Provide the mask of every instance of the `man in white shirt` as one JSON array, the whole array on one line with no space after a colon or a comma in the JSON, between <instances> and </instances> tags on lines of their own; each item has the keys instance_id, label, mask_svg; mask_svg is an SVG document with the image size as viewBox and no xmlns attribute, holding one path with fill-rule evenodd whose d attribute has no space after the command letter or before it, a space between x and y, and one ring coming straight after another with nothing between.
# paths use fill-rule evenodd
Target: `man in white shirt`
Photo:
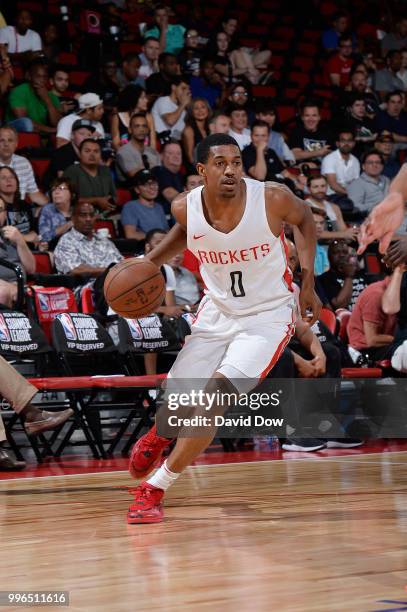
<instances>
[{"instance_id":1,"label":"man in white shirt","mask_svg":"<svg viewBox=\"0 0 407 612\"><path fill-rule=\"evenodd\" d=\"M241 150L245 147L251 144L251 133L247 126L248 126L248 118L246 110L239 107L232 107L232 110L230 111L231 125L228 133L236 140Z\"/></svg>"},{"instance_id":2,"label":"man in white shirt","mask_svg":"<svg viewBox=\"0 0 407 612\"><path fill-rule=\"evenodd\" d=\"M90 120L95 128L94 138L105 138L105 132L103 126L100 122L104 112L103 101L96 93L87 93L82 95L78 98L79 110L77 114L75 112L64 117L58 122L56 138L56 144L57 148L69 143L71 140L72 127L76 120Z\"/></svg>"},{"instance_id":3,"label":"man in white shirt","mask_svg":"<svg viewBox=\"0 0 407 612\"><path fill-rule=\"evenodd\" d=\"M328 195L337 194L343 196L347 196L347 187L350 182L358 178L360 174L360 164L358 160L351 152L356 145L355 137L352 131L348 129L339 132L336 144L337 149L323 158L321 169L321 174L326 177L328 184Z\"/></svg>"},{"instance_id":4,"label":"man in white shirt","mask_svg":"<svg viewBox=\"0 0 407 612\"><path fill-rule=\"evenodd\" d=\"M42 51L42 42L38 33L30 29L33 20L30 11L23 9L18 12L16 17L15 26L6 26L0 29L0 44L7 44L7 50L11 60L15 61L24 60L31 60L35 54Z\"/></svg>"},{"instance_id":5,"label":"man in white shirt","mask_svg":"<svg viewBox=\"0 0 407 612\"><path fill-rule=\"evenodd\" d=\"M152 114L157 134L167 131L171 131L171 138L177 140L181 140L181 136L185 125L186 108L191 100L191 94L188 82L184 77L179 76L173 78L171 84L171 94L168 96L162 96L157 99L152 108Z\"/></svg>"},{"instance_id":6,"label":"man in white shirt","mask_svg":"<svg viewBox=\"0 0 407 612\"><path fill-rule=\"evenodd\" d=\"M47 203L48 199L38 188L34 175L33 169L29 160L22 156L15 154L18 144L18 135L16 130L10 126L4 126L0 128L0 166L4 166L11 167L17 174L19 181L19 189L22 200L29 194L31 202L39 205L43 205Z\"/></svg>"},{"instance_id":7,"label":"man in white shirt","mask_svg":"<svg viewBox=\"0 0 407 612\"><path fill-rule=\"evenodd\" d=\"M142 53L139 54L139 57L141 64L139 71L139 76L146 80L151 74L159 71L158 63L158 59L160 52L160 45L158 39L151 37L146 38L142 47Z\"/></svg>"}]
</instances>

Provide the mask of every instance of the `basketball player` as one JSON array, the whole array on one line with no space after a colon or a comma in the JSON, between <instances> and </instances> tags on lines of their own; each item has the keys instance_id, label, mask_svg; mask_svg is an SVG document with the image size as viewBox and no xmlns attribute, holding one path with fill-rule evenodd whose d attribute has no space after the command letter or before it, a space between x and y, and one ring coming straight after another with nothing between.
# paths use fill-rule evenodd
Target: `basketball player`
<instances>
[{"instance_id":1,"label":"basketball player","mask_svg":"<svg viewBox=\"0 0 407 612\"><path fill-rule=\"evenodd\" d=\"M301 315L312 325L319 317L320 303L314 291L315 224L309 207L293 195L289 189L277 183L265 183L243 178L241 153L236 141L227 134L212 134L200 142L197 152L197 170L204 184L187 193L180 194L172 203L172 211L177 223L161 243L147 255L158 267L188 246L201 263L200 270L207 289L199 308L191 331L169 374L169 379L200 378L207 380L205 391L211 393L245 393L254 388L275 364L294 332L295 326L295 303L287 257L287 248L282 230L283 221L294 225L302 270L302 288L300 296ZM162 522L163 514L161 502L165 491L210 443L216 431L210 431L206 437L178 438L176 445L162 467L146 482L142 482L136 490L134 503L127 512L129 524ZM155 426L133 446L129 469L134 478L142 478L152 471L170 440L158 436Z\"/></svg>"},{"instance_id":2,"label":"basketball player","mask_svg":"<svg viewBox=\"0 0 407 612\"><path fill-rule=\"evenodd\" d=\"M358 254L362 254L368 245L375 240L379 240L379 250L382 254L386 252L389 246L394 233L400 226L406 213L405 206L407 199L407 164L404 164L392 182L390 186L388 194L381 203L375 206L361 227L361 231L359 237L359 245Z\"/></svg>"}]
</instances>

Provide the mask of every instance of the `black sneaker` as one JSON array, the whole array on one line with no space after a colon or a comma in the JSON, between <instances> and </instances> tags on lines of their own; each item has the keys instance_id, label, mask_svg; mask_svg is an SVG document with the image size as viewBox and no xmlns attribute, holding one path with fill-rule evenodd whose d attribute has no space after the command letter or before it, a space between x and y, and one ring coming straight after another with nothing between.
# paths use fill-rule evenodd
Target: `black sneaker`
<instances>
[{"instance_id":1,"label":"black sneaker","mask_svg":"<svg viewBox=\"0 0 407 612\"><path fill-rule=\"evenodd\" d=\"M326 445L327 449L334 448L352 448L360 446L364 444L364 441L360 439L344 438L342 439L333 439L327 440Z\"/></svg>"},{"instance_id":2,"label":"black sneaker","mask_svg":"<svg viewBox=\"0 0 407 612\"><path fill-rule=\"evenodd\" d=\"M324 441L317 439L309 438L305 439L300 438L296 439L286 439L282 444L282 449L289 451L295 451L310 452L320 450L326 447L326 445Z\"/></svg>"}]
</instances>

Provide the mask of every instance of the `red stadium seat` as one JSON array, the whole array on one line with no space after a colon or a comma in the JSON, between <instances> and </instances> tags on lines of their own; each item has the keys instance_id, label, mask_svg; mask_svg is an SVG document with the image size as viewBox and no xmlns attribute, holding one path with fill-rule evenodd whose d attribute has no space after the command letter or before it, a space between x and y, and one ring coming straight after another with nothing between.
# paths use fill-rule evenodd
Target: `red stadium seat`
<instances>
[{"instance_id":1,"label":"red stadium seat","mask_svg":"<svg viewBox=\"0 0 407 612\"><path fill-rule=\"evenodd\" d=\"M130 191L126 190L127 189L118 188L116 192L116 202L118 206L122 206L131 200L132 200L132 196Z\"/></svg>"},{"instance_id":2,"label":"red stadium seat","mask_svg":"<svg viewBox=\"0 0 407 612\"><path fill-rule=\"evenodd\" d=\"M85 287L81 293L81 312L87 314L91 314L95 312L95 308L93 296L93 292L91 287Z\"/></svg>"},{"instance_id":3,"label":"red stadium seat","mask_svg":"<svg viewBox=\"0 0 407 612\"><path fill-rule=\"evenodd\" d=\"M50 164L51 159L45 159L31 158L30 160L36 177L39 183L43 184L44 178Z\"/></svg>"},{"instance_id":4,"label":"red stadium seat","mask_svg":"<svg viewBox=\"0 0 407 612\"><path fill-rule=\"evenodd\" d=\"M303 42L298 45L298 54L300 55L309 56L313 56L317 54L318 52L318 45L314 43L310 42Z\"/></svg>"},{"instance_id":5,"label":"red stadium seat","mask_svg":"<svg viewBox=\"0 0 407 612\"><path fill-rule=\"evenodd\" d=\"M365 270L367 274L377 275L381 275L382 269L381 262L378 254L374 253L365 253L364 257L365 265Z\"/></svg>"},{"instance_id":6,"label":"red stadium seat","mask_svg":"<svg viewBox=\"0 0 407 612\"><path fill-rule=\"evenodd\" d=\"M34 252L33 255L34 255L36 267L35 270L36 273L47 274L53 274L53 268L50 256L48 252Z\"/></svg>"},{"instance_id":7,"label":"red stadium seat","mask_svg":"<svg viewBox=\"0 0 407 612\"><path fill-rule=\"evenodd\" d=\"M94 226L95 230L102 229L108 229L110 234L110 238L112 238L113 239L117 237L116 231L114 223L110 220L99 219L95 221L95 225Z\"/></svg>"},{"instance_id":8,"label":"red stadium seat","mask_svg":"<svg viewBox=\"0 0 407 612\"><path fill-rule=\"evenodd\" d=\"M83 86L85 82L87 79L91 74L90 72L80 71L72 71L69 76L70 82L70 84L79 87Z\"/></svg>"},{"instance_id":9,"label":"red stadium seat","mask_svg":"<svg viewBox=\"0 0 407 612\"><path fill-rule=\"evenodd\" d=\"M351 312L344 308L340 308L335 311L335 314L339 322L339 330L338 334L340 339L345 343L348 344L347 328L351 314Z\"/></svg>"},{"instance_id":10,"label":"red stadium seat","mask_svg":"<svg viewBox=\"0 0 407 612\"><path fill-rule=\"evenodd\" d=\"M126 55L128 53L135 53L139 54L141 51L141 45L138 43L126 42L122 42L124 43L120 43L120 52L122 56Z\"/></svg>"},{"instance_id":11,"label":"red stadium seat","mask_svg":"<svg viewBox=\"0 0 407 612\"><path fill-rule=\"evenodd\" d=\"M338 321L336 317L335 313L327 308L322 308L321 311L320 315L320 319L326 326L332 334L336 335L336 333L338 325Z\"/></svg>"},{"instance_id":12,"label":"red stadium seat","mask_svg":"<svg viewBox=\"0 0 407 612\"><path fill-rule=\"evenodd\" d=\"M288 105L286 106L282 105L278 105L276 109L277 111L278 117L280 122L288 122L293 120L296 116L296 109L294 105Z\"/></svg>"},{"instance_id":13,"label":"red stadium seat","mask_svg":"<svg viewBox=\"0 0 407 612\"><path fill-rule=\"evenodd\" d=\"M40 148L41 146L41 141L39 133L29 132L18 132L18 145L17 149L27 148L25 147Z\"/></svg>"},{"instance_id":14,"label":"red stadium seat","mask_svg":"<svg viewBox=\"0 0 407 612\"><path fill-rule=\"evenodd\" d=\"M77 65L77 56L75 53L63 52L62 52L58 55L57 59L58 63L65 65L73 66Z\"/></svg>"},{"instance_id":15,"label":"red stadium seat","mask_svg":"<svg viewBox=\"0 0 407 612\"><path fill-rule=\"evenodd\" d=\"M269 97L274 98L276 95L276 88L271 86L267 86L257 85L252 87L252 92L255 97Z\"/></svg>"}]
</instances>

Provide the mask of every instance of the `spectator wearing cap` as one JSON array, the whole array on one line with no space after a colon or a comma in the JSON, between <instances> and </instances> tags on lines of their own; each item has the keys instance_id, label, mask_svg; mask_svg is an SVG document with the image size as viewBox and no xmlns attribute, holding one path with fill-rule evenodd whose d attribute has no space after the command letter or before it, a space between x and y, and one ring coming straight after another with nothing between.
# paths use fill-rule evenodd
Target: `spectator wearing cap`
<instances>
[{"instance_id":1,"label":"spectator wearing cap","mask_svg":"<svg viewBox=\"0 0 407 612\"><path fill-rule=\"evenodd\" d=\"M122 146L118 151L116 158L116 167L119 180L124 181L133 177L141 170L145 168L149 169L161 165L160 157L157 151L149 146L145 145L145 140L149 133L149 128L147 119L144 113L136 113L131 117L129 128L130 139L128 143Z\"/></svg>"},{"instance_id":2,"label":"spectator wearing cap","mask_svg":"<svg viewBox=\"0 0 407 612\"><path fill-rule=\"evenodd\" d=\"M4 126L0 128L0 166L5 166L10 167L16 172L19 182L20 196L24 200L27 194L31 201L38 205L43 205L47 203L48 199L39 189L36 183L32 166L28 159L22 156L14 154L18 146L18 133L12 126Z\"/></svg>"},{"instance_id":3,"label":"spectator wearing cap","mask_svg":"<svg viewBox=\"0 0 407 612\"><path fill-rule=\"evenodd\" d=\"M400 169L400 165L398 161L393 157L394 145L395 147L394 138L390 132L383 131L381 134L379 134L374 144L374 148L382 155L384 161L384 165L383 169L382 174L387 177L391 180L396 176Z\"/></svg>"},{"instance_id":4,"label":"spectator wearing cap","mask_svg":"<svg viewBox=\"0 0 407 612\"><path fill-rule=\"evenodd\" d=\"M18 11L15 22L15 26L5 26L0 29L0 44L7 45L8 52L12 61L17 62L23 61L26 62L31 60L42 51L42 42L38 33L30 28L33 21L31 11L24 9Z\"/></svg>"},{"instance_id":5,"label":"spectator wearing cap","mask_svg":"<svg viewBox=\"0 0 407 612\"><path fill-rule=\"evenodd\" d=\"M387 194L389 189L390 181L387 177L383 175L384 160L379 152L373 150L364 154L362 158L362 172L360 177L350 183L348 187L348 196L359 210L368 213L378 204L382 201Z\"/></svg>"},{"instance_id":6,"label":"spectator wearing cap","mask_svg":"<svg viewBox=\"0 0 407 612\"><path fill-rule=\"evenodd\" d=\"M56 144L58 148L69 143L71 139L72 126L76 120L88 120L93 122L95 127L95 138L105 138L105 132L103 126L100 122L104 112L103 101L96 93L87 93L80 96L78 100L79 106L79 110L77 114L75 113L68 115L60 120L57 127L57 135Z\"/></svg>"},{"instance_id":7,"label":"spectator wearing cap","mask_svg":"<svg viewBox=\"0 0 407 612\"><path fill-rule=\"evenodd\" d=\"M60 103L58 97L47 89L49 80L47 64L42 60L36 60L31 63L27 73L27 82L21 84L11 90L6 111L6 122L10 123L16 120L20 120L18 124L14 124L17 130L22 131L33 131L47 134L56 132L56 126L61 118L60 107Z\"/></svg>"},{"instance_id":8,"label":"spectator wearing cap","mask_svg":"<svg viewBox=\"0 0 407 612\"><path fill-rule=\"evenodd\" d=\"M133 180L134 190L137 196L137 200L132 200L125 204L122 210L121 217L121 221L124 229L125 237L129 239L143 240L147 232L155 228L157 228L168 231L168 223L163 208L156 200L159 190L158 182L155 176L148 169L138 171Z\"/></svg>"},{"instance_id":9,"label":"spectator wearing cap","mask_svg":"<svg viewBox=\"0 0 407 612\"><path fill-rule=\"evenodd\" d=\"M110 264L120 262L123 257L108 237L101 237L94 233L94 229L97 213L95 207L89 202L79 202L73 210L72 219L73 227L60 238L54 253L56 270L62 274L68 274L73 276L86 275L94 279L105 271Z\"/></svg>"},{"instance_id":10,"label":"spectator wearing cap","mask_svg":"<svg viewBox=\"0 0 407 612\"><path fill-rule=\"evenodd\" d=\"M186 108L191 100L191 94L188 82L185 77L174 77L171 84L171 92L169 96L163 96L157 99L152 108L152 114L157 134L169 132L171 137L177 140L181 140L181 136L185 126Z\"/></svg>"},{"instance_id":11,"label":"spectator wearing cap","mask_svg":"<svg viewBox=\"0 0 407 612\"><path fill-rule=\"evenodd\" d=\"M116 196L116 189L110 171L107 166L102 164L101 149L100 141L85 138L79 146L79 155L80 163L69 166L65 171L63 176L71 180L79 196L79 202L85 202L93 204L97 208L104 211L112 211L115 207L114 201Z\"/></svg>"},{"instance_id":12,"label":"spectator wearing cap","mask_svg":"<svg viewBox=\"0 0 407 612\"><path fill-rule=\"evenodd\" d=\"M66 169L73 164L79 163L79 147L83 140L92 138L94 136L96 128L94 123L87 119L76 119L72 125L70 142L56 149L53 153L47 175L51 178L61 176Z\"/></svg>"}]
</instances>

